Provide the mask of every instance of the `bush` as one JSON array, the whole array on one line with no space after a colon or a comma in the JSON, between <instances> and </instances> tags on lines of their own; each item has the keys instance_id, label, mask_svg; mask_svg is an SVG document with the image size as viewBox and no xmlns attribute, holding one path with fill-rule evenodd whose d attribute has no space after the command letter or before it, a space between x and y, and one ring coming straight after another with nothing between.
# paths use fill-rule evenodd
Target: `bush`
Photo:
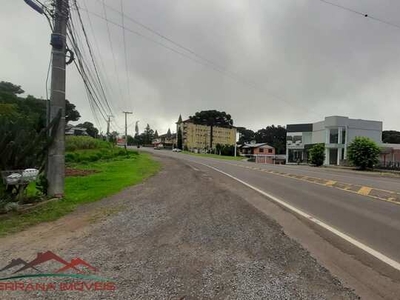
<instances>
[{"instance_id":1,"label":"bush","mask_svg":"<svg viewBox=\"0 0 400 300\"><path fill-rule=\"evenodd\" d=\"M325 158L325 148L324 144L316 144L309 150L309 154L311 163L312 164L318 167L323 165Z\"/></svg>"},{"instance_id":2,"label":"bush","mask_svg":"<svg viewBox=\"0 0 400 300\"><path fill-rule=\"evenodd\" d=\"M347 153L348 153L348 158L353 165L360 168L360 169L364 170L368 168L373 168L378 162L378 157L381 151L380 147L372 140L366 137L356 137L350 145L349 145Z\"/></svg>"},{"instance_id":3,"label":"bush","mask_svg":"<svg viewBox=\"0 0 400 300\"><path fill-rule=\"evenodd\" d=\"M108 142L98 139L93 138L88 136L67 136L66 139L66 151L72 151L88 149L103 149L112 148L112 144Z\"/></svg>"},{"instance_id":4,"label":"bush","mask_svg":"<svg viewBox=\"0 0 400 300\"><path fill-rule=\"evenodd\" d=\"M85 164L90 162L94 162L102 160L108 160L120 158L127 158L132 157L139 154L135 151L125 151L124 149L112 148L109 149L89 150L81 150L73 152L67 153L65 156L65 163L80 163Z\"/></svg>"}]
</instances>

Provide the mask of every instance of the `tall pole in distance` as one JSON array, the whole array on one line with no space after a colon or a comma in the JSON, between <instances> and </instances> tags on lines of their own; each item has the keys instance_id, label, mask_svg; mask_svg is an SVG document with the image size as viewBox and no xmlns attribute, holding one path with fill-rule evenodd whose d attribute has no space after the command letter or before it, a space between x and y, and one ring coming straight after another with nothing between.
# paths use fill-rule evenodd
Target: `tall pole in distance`
<instances>
[{"instance_id":1,"label":"tall pole in distance","mask_svg":"<svg viewBox=\"0 0 400 300\"><path fill-rule=\"evenodd\" d=\"M107 122L107 134L106 132L107 137L107 141L111 140L110 139L110 127L111 117L109 114Z\"/></svg>"},{"instance_id":2,"label":"tall pole in distance","mask_svg":"<svg viewBox=\"0 0 400 300\"><path fill-rule=\"evenodd\" d=\"M68 0L55 0L54 29L51 36L52 54L51 92L50 100L49 115L50 122L56 118L61 112L61 117L58 123L53 129L54 134L54 139L48 150L46 173L48 184L48 195L52 197L62 198L64 193L65 163L65 97L66 75L66 28L69 15L69 7Z\"/></svg>"},{"instance_id":3,"label":"tall pole in distance","mask_svg":"<svg viewBox=\"0 0 400 300\"><path fill-rule=\"evenodd\" d=\"M127 130L127 115L129 114L133 114L133 112L126 111L125 113L125 111L123 112L125 115L125 150L127 150L128 143Z\"/></svg>"}]
</instances>

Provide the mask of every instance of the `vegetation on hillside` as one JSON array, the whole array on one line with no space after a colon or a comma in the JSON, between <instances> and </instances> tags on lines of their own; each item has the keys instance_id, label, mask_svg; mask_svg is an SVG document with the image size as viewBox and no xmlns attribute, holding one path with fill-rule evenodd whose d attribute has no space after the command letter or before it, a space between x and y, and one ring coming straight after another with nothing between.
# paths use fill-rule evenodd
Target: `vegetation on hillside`
<instances>
[{"instance_id":1,"label":"vegetation on hillside","mask_svg":"<svg viewBox=\"0 0 400 300\"><path fill-rule=\"evenodd\" d=\"M86 136L67 136L66 139L66 151L69 152L78 150L91 149L95 149L110 148L113 146L111 143L98 139Z\"/></svg>"},{"instance_id":2,"label":"vegetation on hillside","mask_svg":"<svg viewBox=\"0 0 400 300\"><path fill-rule=\"evenodd\" d=\"M389 143L396 144L400 144L400 131L388 130L382 132L382 139L383 143Z\"/></svg>"}]
</instances>

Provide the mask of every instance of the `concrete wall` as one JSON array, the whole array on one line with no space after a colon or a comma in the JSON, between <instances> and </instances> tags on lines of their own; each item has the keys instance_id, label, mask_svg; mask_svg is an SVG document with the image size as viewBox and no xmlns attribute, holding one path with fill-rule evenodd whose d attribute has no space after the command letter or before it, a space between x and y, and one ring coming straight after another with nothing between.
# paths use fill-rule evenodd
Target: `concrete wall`
<instances>
[{"instance_id":1,"label":"concrete wall","mask_svg":"<svg viewBox=\"0 0 400 300\"><path fill-rule=\"evenodd\" d=\"M303 141L301 142L305 145L310 144L312 144L312 136L313 136L312 132L303 132L302 137Z\"/></svg>"},{"instance_id":2,"label":"concrete wall","mask_svg":"<svg viewBox=\"0 0 400 300\"><path fill-rule=\"evenodd\" d=\"M381 144L382 142L382 126L383 128L382 122L375 121L359 120L349 119L348 130L348 143L350 143L356 137L360 136L367 137L375 141L376 143Z\"/></svg>"},{"instance_id":3,"label":"concrete wall","mask_svg":"<svg viewBox=\"0 0 400 300\"><path fill-rule=\"evenodd\" d=\"M312 144L323 143L325 143L326 139L326 132L325 128L324 121L322 121L313 124L312 140Z\"/></svg>"},{"instance_id":4,"label":"concrete wall","mask_svg":"<svg viewBox=\"0 0 400 300\"><path fill-rule=\"evenodd\" d=\"M336 116L326 117L324 121L318 122L313 124L313 130L312 143L324 143L328 142L326 139L329 134L328 129L331 128L343 127L346 128L347 139L347 143L350 143L356 136L361 136L370 138L380 145L382 142L382 122L378 121L373 121L357 119L350 119L346 117Z\"/></svg>"}]
</instances>

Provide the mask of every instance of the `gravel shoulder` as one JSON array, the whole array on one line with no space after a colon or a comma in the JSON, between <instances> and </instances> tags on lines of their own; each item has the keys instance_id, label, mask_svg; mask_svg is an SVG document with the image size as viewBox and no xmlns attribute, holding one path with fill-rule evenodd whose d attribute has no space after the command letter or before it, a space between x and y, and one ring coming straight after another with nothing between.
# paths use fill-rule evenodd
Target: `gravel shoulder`
<instances>
[{"instance_id":1,"label":"gravel shoulder","mask_svg":"<svg viewBox=\"0 0 400 300\"><path fill-rule=\"evenodd\" d=\"M350 289L346 288L296 242L285 235L281 227L247 202L242 197L216 182L206 173L194 169L180 161L168 158L162 158L163 170L142 184L129 188L118 194L98 202L83 206L73 213L55 222L39 225L23 232L0 239L0 268L14 258L20 257L28 261L35 257L36 253L50 250L67 259L80 257L100 269L99 275L115 280L117 288L115 292L2 292L1 299L120 299L359 299Z\"/></svg>"}]
</instances>

